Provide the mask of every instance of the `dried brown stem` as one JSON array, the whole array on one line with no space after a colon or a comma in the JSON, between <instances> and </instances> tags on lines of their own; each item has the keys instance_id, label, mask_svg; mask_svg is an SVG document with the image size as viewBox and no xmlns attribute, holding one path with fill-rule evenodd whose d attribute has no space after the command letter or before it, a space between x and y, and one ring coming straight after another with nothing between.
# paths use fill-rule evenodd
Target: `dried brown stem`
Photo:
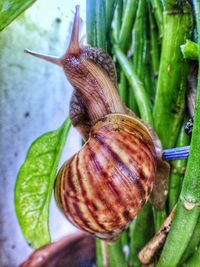
<instances>
[{"instance_id":1,"label":"dried brown stem","mask_svg":"<svg viewBox=\"0 0 200 267\"><path fill-rule=\"evenodd\" d=\"M176 210L176 207L174 207L172 211L168 217L166 219L160 229L155 235L149 242L140 252L138 256L142 264L146 265L151 263L154 257L154 256L157 252L164 244L165 241L167 237L168 232L169 232L172 221Z\"/></svg>"}]
</instances>

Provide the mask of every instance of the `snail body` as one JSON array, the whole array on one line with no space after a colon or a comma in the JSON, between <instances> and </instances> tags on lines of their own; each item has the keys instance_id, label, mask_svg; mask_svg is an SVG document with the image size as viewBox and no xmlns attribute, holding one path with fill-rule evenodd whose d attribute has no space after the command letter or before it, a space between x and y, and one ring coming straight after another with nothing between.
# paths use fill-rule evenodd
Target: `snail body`
<instances>
[{"instance_id":1,"label":"snail body","mask_svg":"<svg viewBox=\"0 0 200 267\"><path fill-rule=\"evenodd\" d=\"M161 158L161 144L153 130L129 111L121 101L116 88L116 74L115 67L110 56L105 53L102 49L98 49L87 46L80 46L78 38L79 28L79 9L77 5L71 40L67 52L60 58L51 57L27 51L29 53L63 67L65 74L75 90L70 103L70 117L73 125L78 129L86 143L73 157L64 163L57 176L55 186L55 197L59 207L64 214L74 225L83 230L91 233L105 240L111 241L117 239L122 231L126 228L142 208L149 198L154 186L158 171L157 164L161 169L163 165Z\"/></svg>"}]
</instances>

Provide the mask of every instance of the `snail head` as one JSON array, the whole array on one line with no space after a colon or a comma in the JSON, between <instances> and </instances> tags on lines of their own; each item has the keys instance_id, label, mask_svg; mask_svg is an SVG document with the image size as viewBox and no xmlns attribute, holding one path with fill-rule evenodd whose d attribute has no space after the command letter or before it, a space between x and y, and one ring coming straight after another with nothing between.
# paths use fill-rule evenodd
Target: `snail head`
<instances>
[{"instance_id":1,"label":"snail head","mask_svg":"<svg viewBox=\"0 0 200 267\"><path fill-rule=\"evenodd\" d=\"M67 78L80 97L91 122L92 125L99 119L110 113L125 113L124 106L119 97L116 87L116 74L115 67L110 56L101 49L80 45L79 38L79 32L80 16L79 11L80 7L76 5L76 10L74 20L70 42L68 48L62 57L56 57L40 54L29 50L25 50L27 53L52 63L62 66Z\"/></svg>"}]
</instances>

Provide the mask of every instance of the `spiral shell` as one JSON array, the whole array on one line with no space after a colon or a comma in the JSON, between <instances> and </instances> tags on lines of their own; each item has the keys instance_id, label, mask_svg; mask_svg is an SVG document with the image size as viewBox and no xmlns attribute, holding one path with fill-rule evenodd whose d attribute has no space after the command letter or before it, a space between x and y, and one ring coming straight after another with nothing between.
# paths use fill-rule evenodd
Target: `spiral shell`
<instances>
[{"instance_id":1,"label":"spiral shell","mask_svg":"<svg viewBox=\"0 0 200 267\"><path fill-rule=\"evenodd\" d=\"M74 225L83 230L92 233L101 238L109 241L117 239L119 235L133 219L144 205L148 198L152 190L156 173L156 151L149 130L138 120L130 116L122 114L110 114L101 119L92 127L89 138L80 151L64 164L58 174L55 189L55 196L60 208L65 215Z\"/></svg>"}]
</instances>

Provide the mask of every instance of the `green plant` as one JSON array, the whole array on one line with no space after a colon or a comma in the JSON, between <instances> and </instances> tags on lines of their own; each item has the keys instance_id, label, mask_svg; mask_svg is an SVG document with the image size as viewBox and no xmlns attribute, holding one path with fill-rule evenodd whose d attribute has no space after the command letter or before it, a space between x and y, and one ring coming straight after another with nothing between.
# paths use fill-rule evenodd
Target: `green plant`
<instances>
[{"instance_id":1,"label":"green plant","mask_svg":"<svg viewBox=\"0 0 200 267\"><path fill-rule=\"evenodd\" d=\"M1 31L6 27L16 18L28 8L37 0L28 0L22 1L18 0L12 1L14 0L8 0L6 1L1 1L0 4L0 31Z\"/></svg>"},{"instance_id":2,"label":"green plant","mask_svg":"<svg viewBox=\"0 0 200 267\"><path fill-rule=\"evenodd\" d=\"M189 139L184 132L185 119L183 122L183 117L187 117L185 107L186 83L189 63L184 58L194 59L198 58L198 49L196 44L189 41L182 47L184 59L180 47L191 37L194 27L193 20L195 16L193 6L186 1L164 1L164 7L162 1L117 1L113 24L110 34L112 38L110 50L117 61L117 67L119 75L119 92L124 102L155 128L165 148L173 146L183 146L189 144ZM199 135L198 125L198 97L195 118L195 131L192 138L192 149L187 168L185 177L184 177L186 162L182 160L174 162L170 177L168 204L164 211L152 210L150 205L143 210L132 224L128 232L130 243L129 266L142 266L136 255L147 241L144 237L150 238L152 233L149 227L144 227L151 221L153 211L155 228L159 228L165 217L178 201L177 209L170 233L160 258L157 266L177 266L179 261L183 262L193 255L194 250L200 240L198 232L199 202L199 156L197 151L199 144L195 136ZM99 12L93 1L87 0L88 6ZM198 251L190 261L197 267ZM99 257L100 253L98 247L97 258L98 266L104 266ZM119 253L119 249L114 253L110 254L111 261ZM94 28L99 26L95 23L95 17L93 17L92 24ZM123 256L123 245L121 241L121 253ZM187 225L183 222L188 218ZM89 39L91 31L87 33ZM120 38L123 34L127 38ZM91 46L95 44L91 39ZM187 252L183 258L183 251ZM91 16L87 15L88 21ZM132 17L130 18L129 11Z\"/></svg>"},{"instance_id":3,"label":"green plant","mask_svg":"<svg viewBox=\"0 0 200 267\"><path fill-rule=\"evenodd\" d=\"M87 41L93 46L100 47L108 51L116 62L120 95L123 101L146 122L153 126L162 142L164 148L189 144L189 138L184 135L183 127L188 116L185 107L186 84L189 67L189 61L184 58L199 60L199 49L200 41L196 44L187 40L192 38L192 33L197 26L197 31L200 34L200 1L195 1L195 13L190 2L186 0L167 1L155 0L129 0L125 1L119 0L108 1L104 0L95 1L87 0ZM180 264L187 266L198 266L199 258L199 245L200 238L199 233L200 193L200 158L198 154L200 150L199 136L200 132L200 75L199 75L193 135L192 135L190 156L188 162L184 161L173 162L170 176L168 200L166 207L161 211L154 208L148 203L119 240L108 247L110 266L142 266L137 256L138 253L158 229L175 204L177 203L177 208L170 232L161 254L156 255L155 260L156 266L162 267L167 266L176 266ZM36 248L50 242L50 236L48 226L48 210L59 159L71 124L67 119L58 130L44 135L35 141L30 148L25 161L19 173L16 185L15 195L16 211L24 234L27 240ZM0 3L1 20L1 30L5 27L20 13L35 1L20 2L15 0L15 9L10 9L6 17L4 12L6 8L4 3ZM104 266L101 247L97 239L97 267ZM129 254L128 259L124 252L124 247L129 247ZM34 167L39 163L41 168ZM196 17L197 25L193 22ZM186 167L185 177L183 171ZM30 212L31 216L25 216Z\"/></svg>"}]
</instances>

